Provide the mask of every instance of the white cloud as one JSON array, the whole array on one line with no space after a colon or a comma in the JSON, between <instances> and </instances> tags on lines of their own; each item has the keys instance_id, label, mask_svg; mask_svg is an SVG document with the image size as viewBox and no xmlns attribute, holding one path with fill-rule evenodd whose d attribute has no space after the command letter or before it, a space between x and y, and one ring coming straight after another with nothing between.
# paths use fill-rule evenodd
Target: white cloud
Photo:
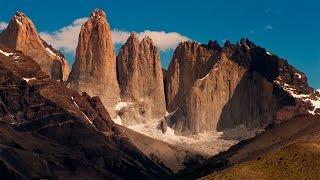
<instances>
[{"instance_id":1,"label":"white cloud","mask_svg":"<svg viewBox=\"0 0 320 180\"><path fill-rule=\"evenodd\" d=\"M50 44L57 49L61 50L67 53L75 53L76 48L77 46L79 33L82 25L88 18L80 18L75 20L72 24L64 27L54 32L41 32L40 35L46 42ZM175 48L179 43L185 41L189 40L189 38L178 33L174 32L155 31L145 30L146 31L136 33L140 40L145 36L149 36L153 41L155 45L162 51L166 51L166 50ZM115 44L124 44L129 36L130 36L130 32L117 30L112 30L112 37Z\"/></svg>"},{"instance_id":2,"label":"white cloud","mask_svg":"<svg viewBox=\"0 0 320 180\"><path fill-rule=\"evenodd\" d=\"M273 30L273 27L270 25L268 25L264 28L267 30Z\"/></svg>"},{"instance_id":3,"label":"white cloud","mask_svg":"<svg viewBox=\"0 0 320 180\"><path fill-rule=\"evenodd\" d=\"M0 31L6 28L8 24L7 22L0 22Z\"/></svg>"},{"instance_id":4,"label":"white cloud","mask_svg":"<svg viewBox=\"0 0 320 180\"><path fill-rule=\"evenodd\" d=\"M74 53L76 49L78 41L78 37L82 24L87 21L87 18L80 18L75 20L72 24L64 27L57 31L51 33L47 32L41 32L40 35L46 42L50 44L57 49L61 50L68 53Z\"/></svg>"},{"instance_id":5,"label":"white cloud","mask_svg":"<svg viewBox=\"0 0 320 180\"><path fill-rule=\"evenodd\" d=\"M140 41L141 40L146 36L149 36L153 41L156 47L158 47L161 51L165 51L169 49L173 49L181 42L187 41L190 39L189 38L178 33L174 32L154 31L146 30L142 32L135 32ZM121 44L125 43L128 38L130 34L130 32L117 30L112 30L112 34L113 40L115 44Z\"/></svg>"}]
</instances>

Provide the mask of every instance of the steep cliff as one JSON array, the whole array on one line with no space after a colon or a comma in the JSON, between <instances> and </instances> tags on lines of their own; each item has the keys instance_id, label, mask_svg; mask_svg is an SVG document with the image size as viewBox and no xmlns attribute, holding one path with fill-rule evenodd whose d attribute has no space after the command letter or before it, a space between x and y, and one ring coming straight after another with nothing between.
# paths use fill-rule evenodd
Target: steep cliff
<instances>
[{"instance_id":1,"label":"steep cliff","mask_svg":"<svg viewBox=\"0 0 320 180\"><path fill-rule=\"evenodd\" d=\"M152 40L148 37L144 37L140 43L137 36L133 34L131 34L126 43L122 47L117 58L117 73L120 89L122 101L131 102L131 106L133 106L133 103L145 104L137 107L141 108L139 109L144 108L143 111L151 111L148 113L146 112L142 114L138 113L137 117L129 118L132 120L140 118L150 118L148 119L162 117L166 113L164 92L163 77L159 53L157 49L153 44ZM125 120L123 115L122 121L131 121L129 120ZM146 117L147 113L151 116Z\"/></svg>"},{"instance_id":2,"label":"steep cliff","mask_svg":"<svg viewBox=\"0 0 320 180\"><path fill-rule=\"evenodd\" d=\"M68 79L69 86L79 92L86 92L90 95L100 97L103 103L113 117L115 117L114 108L120 97L116 73L116 59L110 28L104 12L100 10L95 10L91 15L87 21L82 27L79 35L79 39L74 63Z\"/></svg>"}]
</instances>

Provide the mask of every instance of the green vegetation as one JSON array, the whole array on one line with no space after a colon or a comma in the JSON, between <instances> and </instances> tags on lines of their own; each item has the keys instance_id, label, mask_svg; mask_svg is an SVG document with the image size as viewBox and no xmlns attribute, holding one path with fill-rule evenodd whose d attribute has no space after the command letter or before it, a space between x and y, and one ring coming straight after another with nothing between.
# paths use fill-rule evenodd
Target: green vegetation
<instances>
[{"instance_id":1,"label":"green vegetation","mask_svg":"<svg viewBox=\"0 0 320 180\"><path fill-rule=\"evenodd\" d=\"M281 149L275 152L265 154L260 158L234 166L224 170L207 176L202 178L203 179L255 179L253 180L262 179L271 179L275 180L282 179L290 179L294 180L301 179L320 179L320 140L319 142L297 143Z\"/></svg>"}]
</instances>

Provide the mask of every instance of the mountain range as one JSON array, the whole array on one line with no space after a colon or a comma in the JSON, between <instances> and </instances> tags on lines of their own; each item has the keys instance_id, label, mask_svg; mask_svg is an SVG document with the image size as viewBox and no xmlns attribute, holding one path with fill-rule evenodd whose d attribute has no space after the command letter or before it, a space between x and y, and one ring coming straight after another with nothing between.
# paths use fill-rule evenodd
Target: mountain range
<instances>
[{"instance_id":1,"label":"mountain range","mask_svg":"<svg viewBox=\"0 0 320 180\"><path fill-rule=\"evenodd\" d=\"M74 62L71 69L62 53L55 49L41 38L31 20L23 12L17 12L12 18L6 29L0 33L0 120L0 163L1 177L8 179L29 179L33 178L64 179L70 178L107 179L151 179L180 178L184 179L205 178L214 179L245 178L246 172L256 172L250 178L254 179L265 178L287 177L283 166L291 167L294 162L292 151L296 147L317 147L320 136L320 92L309 86L306 75L292 66L285 60L244 38L234 45L227 40L222 47L215 41L210 41L206 44L190 41L182 42L176 47L167 71L162 68L159 51L150 37L139 38L133 32L116 55L106 13L96 8L82 26L79 36ZM294 166L292 170L296 178L313 178L315 170L306 168L294 172ZM307 148L295 152L297 157L308 160L313 153L301 155ZM314 165L309 161L301 161L305 166ZM270 172L263 167L269 167Z\"/></svg>"}]
</instances>

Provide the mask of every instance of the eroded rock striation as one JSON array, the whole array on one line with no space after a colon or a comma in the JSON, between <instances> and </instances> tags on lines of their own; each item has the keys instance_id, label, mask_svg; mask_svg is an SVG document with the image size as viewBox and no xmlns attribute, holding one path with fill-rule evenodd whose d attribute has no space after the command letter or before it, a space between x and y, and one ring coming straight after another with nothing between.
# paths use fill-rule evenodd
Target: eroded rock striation
<instances>
[{"instance_id":1,"label":"eroded rock striation","mask_svg":"<svg viewBox=\"0 0 320 180\"><path fill-rule=\"evenodd\" d=\"M120 97L116 73L116 57L112 40L111 31L104 12L100 10L95 10L91 15L87 21L82 27L79 36L78 45L76 51L75 61L68 79L69 86L79 92L86 92L92 96L99 96L106 107L112 116L115 117L114 108Z\"/></svg>"},{"instance_id":2,"label":"eroded rock striation","mask_svg":"<svg viewBox=\"0 0 320 180\"><path fill-rule=\"evenodd\" d=\"M313 89L308 86L305 75L291 66L284 60L275 56L246 39L242 39L238 44L234 45L227 41L223 47L211 42L207 45L202 45L192 42L181 43L177 48L174 55L167 74L166 81L167 104L169 111L178 110L170 120L170 126L174 127L176 133L185 135L214 130L220 131L229 128L233 128L240 125L244 125L249 128L263 128L273 123L278 119L282 120L291 118L295 115L309 112L314 113L316 108L311 103L320 99L313 95ZM308 97L308 98L300 100L299 96Z\"/></svg>"},{"instance_id":3,"label":"eroded rock striation","mask_svg":"<svg viewBox=\"0 0 320 180\"><path fill-rule=\"evenodd\" d=\"M0 35L0 43L8 46L12 48L20 51L34 59L40 66L42 71L49 75L53 78L59 80L66 80L68 76L69 72L69 66L66 60L62 54L44 41L38 34L36 29L33 23L25 14L21 12L17 12L12 18L6 29L3 30Z\"/></svg>"},{"instance_id":4,"label":"eroded rock striation","mask_svg":"<svg viewBox=\"0 0 320 180\"><path fill-rule=\"evenodd\" d=\"M152 40L148 37L144 37L140 43L137 36L132 33L125 44L121 48L118 56L117 57L117 74L121 95L122 101L127 101L140 104L139 106L135 106L141 110L139 112L145 111L142 113L138 113L134 119L141 118L147 118L149 119L162 117L166 112L164 90L163 77L159 53L157 49L153 44Z\"/></svg>"}]
</instances>

